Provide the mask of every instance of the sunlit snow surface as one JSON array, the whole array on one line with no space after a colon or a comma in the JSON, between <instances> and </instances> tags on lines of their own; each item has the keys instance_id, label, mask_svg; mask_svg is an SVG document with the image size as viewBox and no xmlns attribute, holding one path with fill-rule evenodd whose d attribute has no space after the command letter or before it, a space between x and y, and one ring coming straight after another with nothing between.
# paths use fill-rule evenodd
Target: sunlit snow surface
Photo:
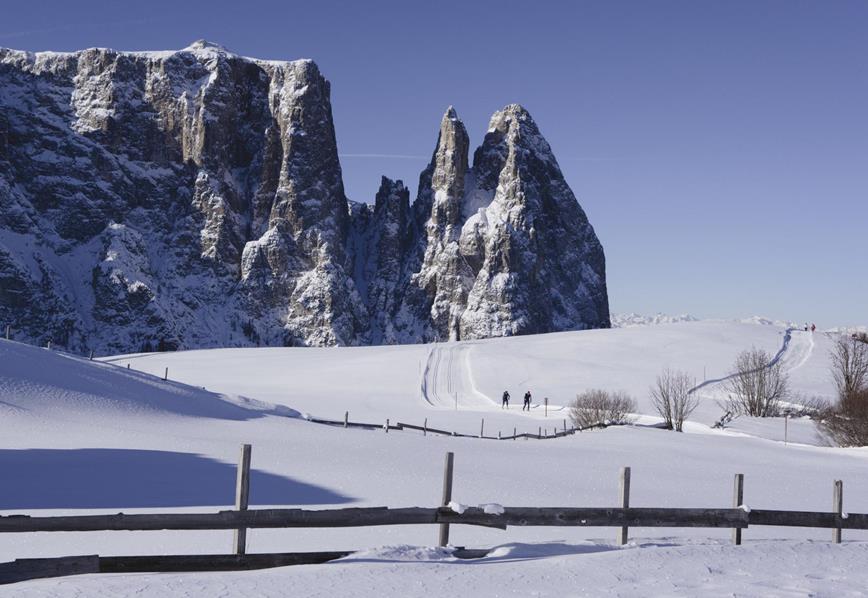
<instances>
[{"instance_id":1,"label":"sunlit snow surface","mask_svg":"<svg viewBox=\"0 0 868 598\"><path fill-rule=\"evenodd\" d=\"M454 501L461 505L545 506L615 506L618 495L618 468L632 466L632 506L730 507L733 473L745 473L745 503L754 508L825 510L831 507L832 480L843 479L846 512L868 513L868 450L820 447L809 420L788 421L788 445L783 445L783 420L737 420L723 432L709 427L720 415L721 385L712 383L701 389L702 403L684 435L658 429L646 391L663 366L687 370L701 382L725 377L737 352L755 345L775 354L783 347L785 329L771 325L702 321L441 345L363 348L218 350L114 357L99 363L0 340L0 465L6 479L0 501L4 514L212 511L230 506L240 443L253 443L252 506L277 505L329 508L348 506L435 506L439 503L444 453L455 452ZM728 530L676 529L631 529L632 545L614 550L614 528L511 528L506 531L454 526L450 538L455 545L497 548L483 561L460 561L435 547L435 525L328 530L251 530L248 537L251 552L361 549L365 552L333 564L236 573L89 576L28 582L0 589L0 595L159 596L276 595L383 596L478 595L751 595L858 594L867 584L868 533L844 531L845 545L830 545L830 530L755 527L744 531L745 546L728 547ZM231 548L231 533L186 531L2 535L0 559L78 554L226 553ZM590 386L625 390L637 397L637 424L544 441L499 441L437 436L414 431L346 429L306 422L303 415L379 423L403 421L470 434L498 435L562 427L566 405L576 393ZM805 396L832 396L827 360L832 337L796 331L781 356L796 391ZM520 411L524 391L533 393L533 410ZM500 407L504 389L512 395L509 411Z\"/></svg>"}]
</instances>

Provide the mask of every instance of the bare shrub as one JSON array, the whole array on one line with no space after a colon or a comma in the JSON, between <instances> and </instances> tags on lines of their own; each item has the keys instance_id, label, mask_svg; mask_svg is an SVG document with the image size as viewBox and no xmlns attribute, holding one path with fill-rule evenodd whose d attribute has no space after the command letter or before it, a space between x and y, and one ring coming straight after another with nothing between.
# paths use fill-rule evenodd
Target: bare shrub
<instances>
[{"instance_id":1,"label":"bare shrub","mask_svg":"<svg viewBox=\"0 0 868 598\"><path fill-rule=\"evenodd\" d=\"M821 432L833 442L841 446L868 446L868 339L864 339L857 335L839 338L831 352L832 374L838 393L837 404L823 412L818 422Z\"/></svg>"},{"instance_id":2,"label":"bare shrub","mask_svg":"<svg viewBox=\"0 0 868 598\"><path fill-rule=\"evenodd\" d=\"M666 369L656 379L656 384L650 388L652 403L660 416L664 419L664 424L667 429L674 430L679 432L683 431L683 423L698 405L698 396L689 392L695 384L690 375L684 372Z\"/></svg>"},{"instance_id":3,"label":"bare shrub","mask_svg":"<svg viewBox=\"0 0 868 598\"><path fill-rule=\"evenodd\" d=\"M729 393L726 409L734 414L758 417L770 417L778 414L780 402L787 397L789 388L787 376L780 361L773 363L770 354L762 349L753 348L738 354L732 372L726 383L726 387Z\"/></svg>"},{"instance_id":4,"label":"bare shrub","mask_svg":"<svg viewBox=\"0 0 868 598\"><path fill-rule=\"evenodd\" d=\"M820 432L836 445L841 446L868 446L868 388L850 394L847 399L828 409L821 415L817 422Z\"/></svg>"},{"instance_id":5,"label":"bare shrub","mask_svg":"<svg viewBox=\"0 0 868 598\"><path fill-rule=\"evenodd\" d=\"M570 416L574 426L580 429L598 425L612 425L629 423L633 421L630 414L636 411L636 402L628 395L622 391L610 392L599 389L591 389L578 394L571 406Z\"/></svg>"},{"instance_id":6,"label":"bare shrub","mask_svg":"<svg viewBox=\"0 0 868 598\"><path fill-rule=\"evenodd\" d=\"M843 398L853 393L857 393L868 385L868 338L864 338L857 333L850 337L843 336L839 337L830 353L832 373L838 392L839 398Z\"/></svg>"},{"instance_id":7,"label":"bare shrub","mask_svg":"<svg viewBox=\"0 0 868 598\"><path fill-rule=\"evenodd\" d=\"M807 397L802 394L796 393L789 398L788 403L779 407L779 415L789 416L793 418L798 417L809 417L816 420L820 418L827 412L830 407L829 401L819 396L813 396Z\"/></svg>"}]
</instances>

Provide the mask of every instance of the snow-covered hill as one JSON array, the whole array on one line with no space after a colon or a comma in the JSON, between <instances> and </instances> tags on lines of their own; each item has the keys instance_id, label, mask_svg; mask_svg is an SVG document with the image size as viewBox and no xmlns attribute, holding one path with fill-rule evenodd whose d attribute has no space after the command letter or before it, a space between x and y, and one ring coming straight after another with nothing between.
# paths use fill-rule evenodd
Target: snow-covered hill
<instances>
[{"instance_id":1,"label":"snow-covered hill","mask_svg":"<svg viewBox=\"0 0 868 598\"><path fill-rule=\"evenodd\" d=\"M715 430L708 426L717 416L714 382L703 389L703 404L684 435L655 428L646 389L662 366L678 367L711 380L725 375L736 352L754 345L775 353L784 347L785 330L771 326L725 322L685 322L672 324L431 345L308 349L233 349L119 356L98 363L0 340L0 468L11 482L0 496L4 513L134 512L173 509L215 510L231 503L235 460L241 442L253 443L252 505L359 506L437 505L444 452L456 452L455 500L465 504L498 503L512 506L615 505L618 467L633 466L632 502L636 506L729 506L733 473L746 475L745 503L758 507L813 510L828 509L833 478L845 480L845 511L868 512L868 451L815 446L810 423L790 421L790 445L774 438L783 421L746 422L742 429ZM756 596L784 584L796 594L834 588L858 593L868 582L863 566L868 534L845 531L845 546L828 546L828 530L750 527L741 548L727 546L728 530L674 529L631 529L635 542L625 550L611 550L612 529L511 528L507 531L458 527L451 534L456 545L501 547L484 561L461 564L430 548L437 532L433 527L317 530L252 530L248 536L251 551L366 549L355 561L250 574L111 576L28 582L14 587L16 595L91 594L172 596L198 594L278 595L288 587L306 595L331 594L421 596L441 591L488 596L536 593L546 597L573 593L641 595L650 583L673 595L737 591ZM578 390L594 386L626 390L636 396L641 416L635 425L543 441L499 441L341 428L310 423L295 412L340 419L347 410L354 421L404 420L474 434L484 417L486 433L560 426L566 412L559 410ZM230 549L230 532L114 532L0 536L0 559L71 554L219 553ZM782 356L796 390L807 395L832 393L827 368L828 335L793 332ZM497 400L505 387L517 398L529 387L535 396L533 411L502 410ZM679 572L661 581L659 571L668 567ZM546 418L540 399L548 396L552 406Z\"/></svg>"}]
</instances>

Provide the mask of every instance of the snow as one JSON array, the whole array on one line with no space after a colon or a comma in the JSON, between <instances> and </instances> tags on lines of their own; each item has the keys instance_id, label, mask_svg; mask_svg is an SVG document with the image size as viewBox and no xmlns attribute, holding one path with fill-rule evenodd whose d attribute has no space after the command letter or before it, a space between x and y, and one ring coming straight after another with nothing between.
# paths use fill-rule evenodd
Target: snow
<instances>
[{"instance_id":1,"label":"snow","mask_svg":"<svg viewBox=\"0 0 868 598\"><path fill-rule=\"evenodd\" d=\"M770 325L702 321L458 343L388 347L231 349L127 355L92 361L0 339L0 465L8 482L0 496L0 513L37 515L110 512L212 512L231 506L239 444L253 443L251 507L438 506L444 453L455 453L454 502L448 505L458 513L473 504L494 515L505 506L615 506L620 466L632 466L631 506L721 507L730 505L733 473L745 474L745 507L828 511L832 480L844 480L847 513L868 513L868 449L839 449L802 442L811 422L789 419L789 445L776 436L783 421L755 422L739 417L724 431L709 426L720 417L715 382L702 389L703 404L682 434L661 430L645 394L655 375L668 364L712 379L724 377L737 351L757 345L774 353L783 347L784 329ZM614 528L512 527L505 531L474 526L452 526L450 540L456 546L494 548L484 560L461 561L448 549L435 548L436 525L366 528L249 530L249 551L361 550L332 564L235 573L103 575L29 581L0 590L19 596L74 595L148 596L284 595L290 586L296 595L412 596L449 595L647 595L648 591L672 595L858 594L867 584L868 533L845 530L843 545L829 544L830 530L764 527L744 529L744 546L729 546L729 529L631 529L628 547L614 548ZM0 560L80 554L106 555L227 553L232 533L223 531L2 534ZM594 386L625 389L637 396L637 423L550 440L499 441L441 436L413 431L346 429L304 421L299 412L340 421L347 410L351 420L383 424L386 418L476 435L484 418L485 435L560 428L568 414L565 407L577 390ZM807 395L833 392L827 366L831 336L795 331L781 357L797 391ZM536 399L531 412L500 408L504 388L518 398L530 387ZM458 405L426 400L426 388L451 389L458 393ZM536 400L551 398L548 417ZM439 367L432 367L431 354L440 351Z\"/></svg>"},{"instance_id":2,"label":"snow","mask_svg":"<svg viewBox=\"0 0 868 598\"><path fill-rule=\"evenodd\" d=\"M467 510L468 506L458 502L454 501L450 501L447 505L447 507L456 513L462 514Z\"/></svg>"},{"instance_id":3,"label":"snow","mask_svg":"<svg viewBox=\"0 0 868 598\"><path fill-rule=\"evenodd\" d=\"M757 543L734 546L718 543L681 545L671 538L662 538L657 541L637 543L621 549L590 542L578 543L551 542L540 544L511 543L500 546L488 558L466 562L451 558L446 550L430 548L390 547L365 552L329 564L229 573L175 573L120 575L116 574L37 580L9 587L15 595L26 598L63 595L128 597L251 596L280 598L289 595L316 597L353 596L400 596L408 598L429 598L433 596L515 597L610 596L861 596L868 581L864 564L868 558L868 543L834 545L827 542Z\"/></svg>"},{"instance_id":4,"label":"snow","mask_svg":"<svg viewBox=\"0 0 868 598\"><path fill-rule=\"evenodd\" d=\"M479 505L485 514L498 515L502 515L505 511L503 506L499 504L495 503L487 503Z\"/></svg>"}]
</instances>

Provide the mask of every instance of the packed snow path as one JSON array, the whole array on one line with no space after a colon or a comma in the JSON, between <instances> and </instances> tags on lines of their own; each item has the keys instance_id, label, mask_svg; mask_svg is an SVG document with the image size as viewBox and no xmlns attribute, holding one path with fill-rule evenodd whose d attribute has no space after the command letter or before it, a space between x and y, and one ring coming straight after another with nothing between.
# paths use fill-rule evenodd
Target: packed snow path
<instances>
[{"instance_id":1,"label":"packed snow path","mask_svg":"<svg viewBox=\"0 0 868 598\"><path fill-rule=\"evenodd\" d=\"M790 374L807 363L813 351L815 344L813 337L813 332L797 330L791 328L786 330L782 346L769 363L767 368L781 362L784 373ZM734 377L734 373L720 378L707 380L693 388L690 392L694 392L726 381Z\"/></svg>"},{"instance_id":2,"label":"packed snow path","mask_svg":"<svg viewBox=\"0 0 868 598\"><path fill-rule=\"evenodd\" d=\"M432 406L445 408L487 409L496 404L493 400L476 389L472 377L469 359L473 345L466 343L437 343L432 345L422 376L421 388L422 396Z\"/></svg>"}]
</instances>

